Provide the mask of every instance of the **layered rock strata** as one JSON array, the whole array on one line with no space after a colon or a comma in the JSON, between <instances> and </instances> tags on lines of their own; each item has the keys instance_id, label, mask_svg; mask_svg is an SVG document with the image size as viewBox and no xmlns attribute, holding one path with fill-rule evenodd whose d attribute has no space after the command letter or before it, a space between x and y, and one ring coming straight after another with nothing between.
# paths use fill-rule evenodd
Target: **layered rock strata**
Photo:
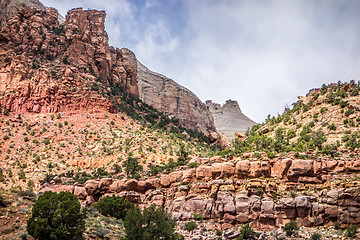
<instances>
[{"instance_id":1,"label":"layered rock strata","mask_svg":"<svg viewBox=\"0 0 360 240\"><path fill-rule=\"evenodd\" d=\"M251 226L260 229L268 229L281 226L290 221L297 221L300 226L315 226L332 224L337 221L343 224L360 224L360 182L353 179L347 183L331 184L334 174L356 172L360 172L360 160L346 161L335 160L331 161L325 159L316 161L297 159L280 159L276 161L238 160L230 162L220 158L211 159L193 159L201 165L196 168L181 170L144 180L126 179L112 179L90 180L83 184L72 184L68 185L46 184L42 186L40 193L47 191L70 191L77 196L83 205L91 205L104 196L113 194L125 197L130 201L142 207L147 207L153 204L167 207L173 216L179 220L188 220L193 219L193 213L199 213L205 220L217 219L223 229L230 228L235 224L250 222ZM313 196L301 195L301 191L306 189L322 189ZM294 190L300 191L295 197L286 196L285 191ZM67 181L64 177L63 181Z\"/></svg>"},{"instance_id":2,"label":"layered rock strata","mask_svg":"<svg viewBox=\"0 0 360 240\"><path fill-rule=\"evenodd\" d=\"M159 74L152 72L138 62L133 52L125 48L121 49L114 48L108 45L108 37L104 27L106 12L91 10L85 11L81 8L70 10L67 15L64 23L59 22L59 14L55 9L49 8L44 11L27 7L22 11L14 15L7 22L0 33L0 105L7 109L16 112L34 112L39 113L104 108L112 112L117 111L107 96L114 88L120 87L127 92L142 99L146 103L167 114L177 118L187 127L207 134L215 130L211 115L202 102L190 91L171 80Z\"/></svg>"},{"instance_id":3,"label":"layered rock strata","mask_svg":"<svg viewBox=\"0 0 360 240\"><path fill-rule=\"evenodd\" d=\"M232 100L227 100L225 104L221 106L220 104L214 103L210 100L207 100L205 104L207 108L211 113L214 119L214 123L216 128L219 133L223 134L231 140L235 139L235 133L239 133L244 134L248 128L250 128L256 123L249 118L243 114L237 102Z\"/></svg>"},{"instance_id":4,"label":"layered rock strata","mask_svg":"<svg viewBox=\"0 0 360 240\"><path fill-rule=\"evenodd\" d=\"M211 114L203 103L198 98L194 93L170 79L160 74L151 71L138 61L137 76L139 91L139 97L146 103L161 111L165 112L177 118L187 127L207 134L216 130L214 126Z\"/></svg>"}]
</instances>

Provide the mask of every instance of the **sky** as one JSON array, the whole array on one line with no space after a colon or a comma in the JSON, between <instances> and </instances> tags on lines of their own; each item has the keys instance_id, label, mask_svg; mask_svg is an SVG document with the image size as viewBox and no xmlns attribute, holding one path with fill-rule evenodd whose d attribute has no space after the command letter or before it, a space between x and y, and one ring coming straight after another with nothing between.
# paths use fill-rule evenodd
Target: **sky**
<instances>
[{"instance_id":1,"label":"sky","mask_svg":"<svg viewBox=\"0 0 360 240\"><path fill-rule=\"evenodd\" d=\"M237 100L242 112L256 122L263 122L268 114L275 116L282 113L285 105L290 105L297 101L297 96L304 96L311 89L321 87L321 85L340 81L360 80L360 0L354 0L101 0L40 0L45 6L57 8L64 17L71 8L81 7L85 10L90 9L106 10L107 15L105 23L110 45L120 48L125 47L133 51L141 62L151 70L162 74L191 90L203 101L210 99L223 105L227 99Z\"/></svg>"}]
</instances>

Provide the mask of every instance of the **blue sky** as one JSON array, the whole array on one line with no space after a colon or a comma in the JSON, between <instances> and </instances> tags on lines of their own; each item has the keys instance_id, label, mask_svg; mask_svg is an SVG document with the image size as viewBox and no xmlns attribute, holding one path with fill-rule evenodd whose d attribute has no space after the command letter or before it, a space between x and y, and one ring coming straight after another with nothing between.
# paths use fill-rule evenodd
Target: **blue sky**
<instances>
[{"instance_id":1,"label":"blue sky","mask_svg":"<svg viewBox=\"0 0 360 240\"><path fill-rule=\"evenodd\" d=\"M222 104L228 99L237 100L243 112L257 122L262 122L269 113L275 115L283 111L285 104L291 104L297 100L297 96L306 94L310 89L319 87L324 83L353 80L360 81L360 43L360 1L356 0L132 0L79 0L42 0L43 5L56 7L63 16L71 8L80 7L107 11L106 27L111 45L119 48L126 47L134 51L138 59L150 69L165 75L191 90L203 101L209 99Z\"/></svg>"}]
</instances>

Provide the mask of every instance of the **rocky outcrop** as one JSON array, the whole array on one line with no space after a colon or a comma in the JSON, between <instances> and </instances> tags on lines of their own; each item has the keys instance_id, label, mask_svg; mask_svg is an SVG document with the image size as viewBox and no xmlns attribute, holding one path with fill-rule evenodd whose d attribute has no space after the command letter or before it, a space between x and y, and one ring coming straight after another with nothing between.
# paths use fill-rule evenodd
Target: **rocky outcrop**
<instances>
[{"instance_id":1,"label":"rocky outcrop","mask_svg":"<svg viewBox=\"0 0 360 240\"><path fill-rule=\"evenodd\" d=\"M83 110L96 111L100 108L112 112L117 110L104 93L112 86L121 86L130 93L137 94L135 55L126 49L115 49L108 46L107 35L104 28L105 12L97 11L84 11L80 9L74 9L70 11L64 24L60 24L58 20L58 13L55 9L49 8L45 12L31 8L26 8L21 12L14 15L0 33L0 91L1 95L0 104L8 110L20 113L25 112L34 112L38 113Z\"/></svg>"},{"instance_id":2,"label":"rocky outcrop","mask_svg":"<svg viewBox=\"0 0 360 240\"><path fill-rule=\"evenodd\" d=\"M194 93L170 79L160 74L151 71L139 62L138 63L138 72L137 70L139 93L139 97L146 103L161 111L165 112L178 119L187 127L207 134L215 130L212 116L205 106Z\"/></svg>"},{"instance_id":3,"label":"rocky outcrop","mask_svg":"<svg viewBox=\"0 0 360 240\"><path fill-rule=\"evenodd\" d=\"M224 230L236 224L250 223L252 227L263 230L281 226L290 221L297 221L300 226L310 226L331 225L337 221L343 224L360 224L360 183L354 178L346 183L338 184L329 184L334 175L340 173L360 172L359 160L347 160L344 166L341 161L334 160L334 166L330 170L326 165L326 159L318 161L323 167L318 168L313 160L291 159L277 159L276 163L268 161L248 160L225 161L225 159L217 157L209 159L202 159L198 158L191 160L201 165L194 169L181 170L143 180L106 178L99 180L89 180L84 184L63 185L51 184L44 184L40 190L40 194L46 191L69 191L75 194L83 205L89 206L104 196L116 194L125 198L143 208L154 204L167 207L172 215L179 221L188 221L194 218L194 213L200 214L204 220L217 219ZM296 195L286 194L286 189L317 189L310 194L305 191ZM314 181L314 171L318 175ZM63 182L71 182L63 178Z\"/></svg>"},{"instance_id":4,"label":"rocky outcrop","mask_svg":"<svg viewBox=\"0 0 360 240\"><path fill-rule=\"evenodd\" d=\"M211 113L214 119L216 129L219 133L223 134L231 140L235 138L235 134L238 133L244 134L248 128L250 128L256 123L249 118L243 114L237 102L232 100L227 100L225 104L222 107L220 104L214 103L210 100L205 103L207 108Z\"/></svg>"},{"instance_id":5,"label":"rocky outcrop","mask_svg":"<svg viewBox=\"0 0 360 240\"><path fill-rule=\"evenodd\" d=\"M108 95L115 91L124 91L142 99L146 103L167 114L178 119L188 128L206 133L215 131L212 116L201 101L192 92L169 79L159 74L154 73L138 62L133 52L125 48L121 49L114 48L108 45L108 36L105 30L105 12L93 10L85 11L81 8L70 10L67 15L64 23L59 22L59 14L55 9L49 8L45 11L27 7L10 18L0 33L0 91L1 95L0 104L8 110L18 112L35 112L39 113L67 111L104 108L111 112L116 111L113 98Z\"/></svg>"},{"instance_id":6,"label":"rocky outcrop","mask_svg":"<svg viewBox=\"0 0 360 240\"><path fill-rule=\"evenodd\" d=\"M0 3L0 29L5 26L8 20L15 14L22 10L26 7L32 7L41 10L46 10L45 6L37 0L2 0Z\"/></svg>"}]
</instances>

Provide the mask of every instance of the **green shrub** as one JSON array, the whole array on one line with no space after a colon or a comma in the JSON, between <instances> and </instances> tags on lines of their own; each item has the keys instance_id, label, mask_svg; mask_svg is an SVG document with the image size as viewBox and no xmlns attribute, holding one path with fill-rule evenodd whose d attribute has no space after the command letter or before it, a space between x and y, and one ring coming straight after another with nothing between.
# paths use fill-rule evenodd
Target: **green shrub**
<instances>
[{"instance_id":1,"label":"green shrub","mask_svg":"<svg viewBox=\"0 0 360 240\"><path fill-rule=\"evenodd\" d=\"M141 165L139 164L138 159L131 156L128 156L126 161L123 162L123 166L125 167L125 171L126 173L129 177L138 179L140 178L139 171L142 171L143 169Z\"/></svg>"},{"instance_id":2,"label":"green shrub","mask_svg":"<svg viewBox=\"0 0 360 240\"><path fill-rule=\"evenodd\" d=\"M27 222L27 232L36 239L43 240L49 239L53 240L62 239L81 239L85 228L85 213L81 209L80 204L76 196L68 192L60 192L59 194L52 192L46 192L39 197L32 210L32 215Z\"/></svg>"},{"instance_id":3,"label":"green shrub","mask_svg":"<svg viewBox=\"0 0 360 240\"><path fill-rule=\"evenodd\" d=\"M236 239L238 240L249 239L253 239L255 235L255 231L249 226L249 223L245 224L247 225L243 225L240 231L240 236Z\"/></svg>"},{"instance_id":4,"label":"green shrub","mask_svg":"<svg viewBox=\"0 0 360 240\"><path fill-rule=\"evenodd\" d=\"M334 228L335 230L339 230L341 226L341 225L338 221L334 223Z\"/></svg>"},{"instance_id":5,"label":"green shrub","mask_svg":"<svg viewBox=\"0 0 360 240\"><path fill-rule=\"evenodd\" d=\"M167 239L171 240L182 239L182 235L175 234L174 230L175 226L175 222L169 214L161 207L157 207L154 205L149 206L151 207L144 209L141 213L141 210L137 207L130 209L127 213L124 222L125 231L126 235L125 240L132 240L147 239L151 240L162 239Z\"/></svg>"},{"instance_id":6,"label":"green shrub","mask_svg":"<svg viewBox=\"0 0 360 240\"><path fill-rule=\"evenodd\" d=\"M289 129L287 133L287 139L290 139L295 137L296 136L296 132L292 129Z\"/></svg>"},{"instance_id":7,"label":"green shrub","mask_svg":"<svg viewBox=\"0 0 360 240\"><path fill-rule=\"evenodd\" d=\"M135 206L130 202L124 200L124 197L117 196L113 195L114 196L107 196L103 198L100 199L94 206L102 215L107 216L115 217L115 218L124 220L127 212Z\"/></svg>"},{"instance_id":8,"label":"green shrub","mask_svg":"<svg viewBox=\"0 0 360 240\"><path fill-rule=\"evenodd\" d=\"M43 140L43 142L45 145L49 145L50 143L50 139L47 138Z\"/></svg>"},{"instance_id":9,"label":"green shrub","mask_svg":"<svg viewBox=\"0 0 360 240\"><path fill-rule=\"evenodd\" d=\"M195 162L192 162L188 164L189 168L195 168L199 165Z\"/></svg>"},{"instance_id":10,"label":"green shrub","mask_svg":"<svg viewBox=\"0 0 360 240\"><path fill-rule=\"evenodd\" d=\"M285 227L284 225L283 229L286 233L287 236L291 237L295 232L296 231L298 230L297 222L296 221L292 221L290 222L285 224Z\"/></svg>"},{"instance_id":11,"label":"green shrub","mask_svg":"<svg viewBox=\"0 0 360 240\"><path fill-rule=\"evenodd\" d=\"M345 231L345 236L352 238L355 238L357 229L357 226L353 225L354 226L348 226Z\"/></svg>"},{"instance_id":12,"label":"green shrub","mask_svg":"<svg viewBox=\"0 0 360 240\"><path fill-rule=\"evenodd\" d=\"M350 109L349 109L345 111L345 116L347 117L355 112L354 110Z\"/></svg>"},{"instance_id":13,"label":"green shrub","mask_svg":"<svg viewBox=\"0 0 360 240\"><path fill-rule=\"evenodd\" d=\"M197 224L193 221L189 222L188 221L185 225L186 228L189 232L195 230L197 228Z\"/></svg>"},{"instance_id":14,"label":"green shrub","mask_svg":"<svg viewBox=\"0 0 360 240\"><path fill-rule=\"evenodd\" d=\"M198 221L202 221L203 219L202 215L197 213L194 213L193 216L194 220Z\"/></svg>"},{"instance_id":15,"label":"green shrub","mask_svg":"<svg viewBox=\"0 0 360 240\"><path fill-rule=\"evenodd\" d=\"M221 230L217 230L216 233L217 236L222 236L223 232Z\"/></svg>"},{"instance_id":16,"label":"green shrub","mask_svg":"<svg viewBox=\"0 0 360 240\"><path fill-rule=\"evenodd\" d=\"M311 236L311 239L314 240L320 240L321 238L321 234L317 233L313 233Z\"/></svg>"},{"instance_id":17,"label":"green shrub","mask_svg":"<svg viewBox=\"0 0 360 240\"><path fill-rule=\"evenodd\" d=\"M3 112L4 115L8 116L9 114L9 110L8 109L4 109Z\"/></svg>"},{"instance_id":18,"label":"green shrub","mask_svg":"<svg viewBox=\"0 0 360 240\"><path fill-rule=\"evenodd\" d=\"M329 130L336 130L337 128L334 123L329 124L327 127Z\"/></svg>"}]
</instances>

